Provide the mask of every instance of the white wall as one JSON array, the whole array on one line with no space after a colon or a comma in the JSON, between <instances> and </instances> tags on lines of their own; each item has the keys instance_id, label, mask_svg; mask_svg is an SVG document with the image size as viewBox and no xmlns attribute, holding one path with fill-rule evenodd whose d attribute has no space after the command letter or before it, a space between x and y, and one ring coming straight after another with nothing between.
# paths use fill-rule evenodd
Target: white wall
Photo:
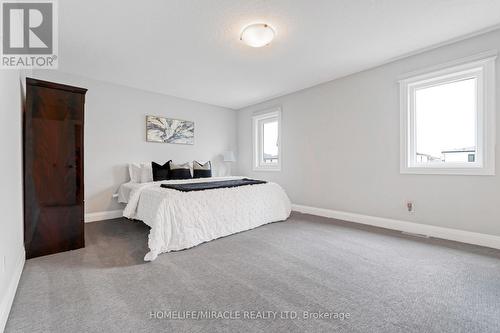
<instances>
[{"instance_id":1,"label":"white wall","mask_svg":"<svg viewBox=\"0 0 500 333\"><path fill-rule=\"evenodd\" d=\"M2 178L2 184L0 188L0 210L2 214L0 225L0 332L4 328L24 262L23 226L22 169L22 91L19 71L11 70L0 70L0 150L1 154L0 171Z\"/></svg>"},{"instance_id":2,"label":"white wall","mask_svg":"<svg viewBox=\"0 0 500 333\"><path fill-rule=\"evenodd\" d=\"M154 161L163 163L170 159L181 162L197 160L201 161L212 160L215 173L223 172L220 155L227 149L236 149L236 112L232 110L126 87L67 74L56 71L35 71L34 77L41 79L87 88L85 111L85 203L86 213L109 211L123 208L112 196L116 191L120 184L129 180L127 165L130 162ZM188 145L152 143L145 142L145 117L149 114L195 121L195 145Z\"/></svg>"},{"instance_id":3,"label":"white wall","mask_svg":"<svg viewBox=\"0 0 500 333\"><path fill-rule=\"evenodd\" d=\"M495 235L500 235L500 171L497 163L497 176L468 176L402 175L399 171L399 129L399 94L398 77L403 74L492 49L500 49L500 30L446 46L369 70L240 110L238 114L238 168L241 174L277 181L286 189L293 203L374 216L390 218ZM283 106L282 125L283 163L281 172L252 172L251 116L253 112L277 105ZM497 59L497 106L500 105L500 64ZM408 214L405 205L406 200L414 200L416 210L415 214ZM500 154L497 148L497 161Z\"/></svg>"}]
</instances>

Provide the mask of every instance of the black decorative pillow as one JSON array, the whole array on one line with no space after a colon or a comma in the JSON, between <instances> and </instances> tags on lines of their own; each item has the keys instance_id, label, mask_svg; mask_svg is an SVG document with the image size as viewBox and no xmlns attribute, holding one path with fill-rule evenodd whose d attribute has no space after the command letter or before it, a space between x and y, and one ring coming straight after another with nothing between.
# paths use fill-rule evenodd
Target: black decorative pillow
<instances>
[{"instance_id":1,"label":"black decorative pillow","mask_svg":"<svg viewBox=\"0 0 500 333\"><path fill-rule=\"evenodd\" d=\"M208 161L204 164L202 164L196 161L193 161L193 178L207 178L212 177L211 163L212 162Z\"/></svg>"},{"instance_id":2,"label":"black decorative pillow","mask_svg":"<svg viewBox=\"0 0 500 333\"><path fill-rule=\"evenodd\" d=\"M171 160L162 165L158 164L154 162L151 163L152 167L153 179L153 181L169 180L169 164Z\"/></svg>"},{"instance_id":3,"label":"black decorative pillow","mask_svg":"<svg viewBox=\"0 0 500 333\"><path fill-rule=\"evenodd\" d=\"M175 164L171 162L173 161L169 161L169 172L168 179L174 180L175 179L191 179L192 177L190 169L191 169L189 163L179 164Z\"/></svg>"}]
</instances>

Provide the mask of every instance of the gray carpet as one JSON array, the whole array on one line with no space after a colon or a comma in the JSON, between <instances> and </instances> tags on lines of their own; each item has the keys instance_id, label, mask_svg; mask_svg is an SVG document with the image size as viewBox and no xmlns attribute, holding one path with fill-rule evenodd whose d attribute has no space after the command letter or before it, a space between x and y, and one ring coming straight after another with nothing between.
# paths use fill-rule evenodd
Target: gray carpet
<instances>
[{"instance_id":1,"label":"gray carpet","mask_svg":"<svg viewBox=\"0 0 500 333\"><path fill-rule=\"evenodd\" d=\"M144 224L120 219L86 224L86 248L27 261L5 332L304 332L500 332L500 251L440 240L414 238L387 230L351 224L334 220L294 213L288 221L269 225L200 245L192 249L161 255L152 264L141 261L147 251L146 242L148 229ZM277 319L159 319L172 311L204 311L227 311L243 316L244 311L278 311ZM349 313L349 319L305 319L303 311L338 313ZM286 319L283 310L298 314L296 319ZM157 318L151 318L151 312L157 313Z\"/></svg>"}]
</instances>

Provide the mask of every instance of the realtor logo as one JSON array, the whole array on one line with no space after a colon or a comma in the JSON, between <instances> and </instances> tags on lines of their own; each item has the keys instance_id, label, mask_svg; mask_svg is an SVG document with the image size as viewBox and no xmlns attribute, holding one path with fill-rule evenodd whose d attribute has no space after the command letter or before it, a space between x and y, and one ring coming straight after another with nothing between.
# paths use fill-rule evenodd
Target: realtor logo
<instances>
[{"instance_id":1,"label":"realtor logo","mask_svg":"<svg viewBox=\"0 0 500 333\"><path fill-rule=\"evenodd\" d=\"M36 1L1 1L2 33L1 68L57 68L57 19L56 4L54 0Z\"/></svg>"}]
</instances>

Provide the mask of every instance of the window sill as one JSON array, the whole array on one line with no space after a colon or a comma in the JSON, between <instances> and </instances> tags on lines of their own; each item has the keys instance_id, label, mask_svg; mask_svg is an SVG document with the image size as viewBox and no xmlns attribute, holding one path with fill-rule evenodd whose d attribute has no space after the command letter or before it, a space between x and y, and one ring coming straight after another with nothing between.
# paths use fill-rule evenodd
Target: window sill
<instances>
[{"instance_id":1,"label":"window sill","mask_svg":"<svg viewBox=\"0 0 500 333\"><path fill-rule=\"evenodd\" d=\"M480 176L495 176L495 168L442 168L420 167L405 167L400 170L400 174L406 174L429 175L457 175Z\"/></svg>"},{"instance_id":2,"label":"window sill","mask_svg":"<svg viewBox=\"0 0 500 333\"><path fill-rule=\"evenodd\" d=\"M271 168L267 167L255 167L254 166L253 171L255 171L259 172L264 171L277 172L281 171L281 167L275 167Z\"/></svg>"}]
</instances>

